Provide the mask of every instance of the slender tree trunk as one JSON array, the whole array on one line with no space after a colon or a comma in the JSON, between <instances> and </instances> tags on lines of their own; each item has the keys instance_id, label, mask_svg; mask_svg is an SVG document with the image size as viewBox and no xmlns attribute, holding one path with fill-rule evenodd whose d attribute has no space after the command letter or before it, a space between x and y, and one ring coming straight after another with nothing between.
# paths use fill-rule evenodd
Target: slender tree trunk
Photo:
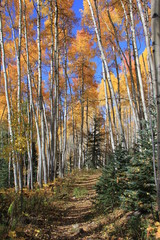
<instances>
[{"instance_id":1,"label":"slender tree trunk","mask_svg":"<svg viewBox=\"0 0 160 240\"><path fill-rule=\"evenodd\" d=\"M144 31L145 38L147 51L149 62L151 67L152 79L154 88L153 89L153 94L155 100L156 92L156 74L153 61L152 58L151 50L150 45L150 39L148 34L147 23L145 20L144 11L142 9L141 1L139 0L137 0L138 7L140 14L141 19ZM154 0L150 1L153 3ZM157 2L157 0L154 1ZM157 4L156 2L155 4Z\"/></svg>"},{"instance_id":2,"label":"slender tree trunk","mask_svg":"<svg viewBox=\"0 0 160 240\"><path fill-rule=\"evenodd\" d=\"M13 134L11 118L11 111L9 98L8 89L8 83L6 70L5 55L4 42L2 26L2 22L1 11L0 13L0 42L2 53L2 63L4 76L5 86L5 92L7 105L8 113L8 123L10 136L10 140L13 147ZM12 149L12 158L13 164L14 180L15 190L17 193L18 189L18 183L17 172L17 168L14 157L14 153Z\"/></svg>"},{"instance_id":3,"label":"slender tree trunk","mask_svg":"<svg viewBox=\"0 0 160 240\"><path fill-rule=\"evenodd\" d=\"M43 172L44 182L46 185L47 181L47 172L46 165L45 148L45 142L44 125L44 117L42 99L42 70L41 49L41 25L40 0L37 0L37 36L38 54L38 89L39 107L40 116L41 128L41 136L42 160L41 162L39 158L38 171L39 184L41 187L42 183L42 162L43 164Z\"/></svg>"},{"instance_id":4,"label":"slender tree trunk","mask_svg":"<svg viewBox=\"0 0 160 240\"><path fill-rule=\"evenodd\" d=\"M46 134L45 133L46 137L46 145L45 143L47 156L46 160L47 158L47 164L46 169L47 177L45 178L49 179L49 175L50 161L51 161L50 158L51 158L50 153L50 145L49 132L48 123L46 113L45 105L43 102L43 108L44 118Z\"/></svg>"},{"instance_id":5,"label":"slender tree trunk","mask_svg":"<svg viewBox=\"0 0 160 240\"><path fill-rule=\"evenodd\" d=\"M11 186L11 153L9 153L9 157L8 168L8 185L10 189Z\"/></svg>"},{"instance_id":6,"label":"slender tree trunk","mask_svg":"<svg viewBox=\"0 0 160 240\"><path fill-rule=\"evenodd\" d=\"M111 17L109 10L109 7L107 3L107 11L110 22L112 25L114 32L117 44L119 56L121 60L121 62L123 69L126 85L128 95L131 108L133 113L134 119L136 125L137 133L139 132L140 126L139 128L138 114L137 114L135 109L133 103L129 87L127 75L126 69L122 54L120 48L119 40L118 37L116 29Z\"/></svg>"},{"instance_id":7,"label":"slender tree trunk","mask_svg":"<svg viewBox=\"0 0 160 240\"><path fill-rule=\"evenodd\" d=\"M62 161L62 178L64 175L64 167L66 160L66 155L67 139L67 82L68 78L67 73L67 49L66 42L65 29L63 30L64 32L64 42L65 58L65 64L64 68L65 74L65 87L64 85L65 91L65 101L64 106L65 104L64 109L64 118L63 135L63 144Z\"/></svg>"},{"instance_id":8,"label":"slender tree trunk","mask_svg":"<svg viewBox=\"0 0 160 240\"><path fill-rule=\"evenodd\" d=\"M131 51L130 42L130 38L129 34L130 24L127 13L125 7L125 6L122 0L120 0L121 2L122 7L124 12L125 20L126 37L128 51L129 59L129 64L128 66L130 74L131 80L132 92L135 108L138 115L138 113L137 97L137 96L135 88L135 85L133 76L132 61ZM126 59L125 59L126 61L128 60Z\"/></svg>"},{"instance_id":9,"label":"slender tree trunk","mask_svg":"<svg viewBox=\"0 0 160 240\"><path fill-rule=\"evenodd\" d=\"M89 106L88 102L88 98L87 97L86 111L86 156L88 152L88 138L89 132L88 119ZM87 168L88 170L88 165ZM86 162L86 159L85 160Z\"/></svg>"},{"instance_id":10,"label":"slender tree trunk","mask_svg":"<svg viewBox=\"0 0 160 240\"><path fill-rule=\"evenodd\" d=\"M56 177L57 165L57 152L58 134L58 117L59 107L58 94L59 84L58 67L58 60L59 62L58 55L58 7L57 0L55 0L55 17L54 21L55 31L55 36L54 53L54 80L55 86L54 103L54 154L53 158L54 172L54 178Z\"/></svg>"},{"instance_id":11,"label":"slender tree trunk","mask_svg":"<svg viewBox=\"0 0 160 240\"><path fill-rule=\"evenodd\" d=\"M115 107L118 121L120 130L120 132L122 139L122 144L123 142L125 149L126 147L126 142L121 121L118 109L118 105L117 104L115 95L113 87L111 80L109 68L108 66L104 52L104 51L101 40L99 33L100 31L98 30L94 14L93 9L91 3L91 1L89 0L87 0L90 10L92 18L94 25L95 32L97 37L98 46L101 54L102 61L104 62L105 70L107 74L107 77L108 83L110 87L112 95L113 100L115 104ZM98 17L97 15L97 19L99 19Z\"/></svg>"},{"instance_id":12,"label":"slender tree trunk","mask_svg":"<svg viewBox=\"0 0 160 240\"><path fill-rule=\"evenodd\" d=\"M111 144L113 152L115 151L115 146L113 134L112 125L110 113L108 100L107 87L106 80L106 76L105 72L104 63L102 62L103 77L104 83L105 95L106 111L107 115L108 113L109 127L109 131L111 142Z\"/></svg>"},{"instance_id":13,"label":"slender tree trunk","mask_svg":"<svg viewBox=\"0 0 160 240\"><path fill-rule=\"evenodd\" d=\"M135 28L134 24L133 11L133 6L132 8L133 3L132 0L129 0L130 6L130 11L131 25L131 29L133 37L133 42L135 53L135 57L137 68L138 77L140 88L142 103L144 115L146 122L148 121L147 110L145 101L145 97L144 92L143 85L141 72L139 60L138 52L136 40Z\"/></svg>"},{"instance_id":14,"label":"slender tree trunk","mask_svg":"<svg viewBox=\"0 0 160 240\"><path fill-rule=\"evenodd\" d=\"M83 69L84 67L82 62L82 80L81 85L82 83L81 88L81 141L80 145L81 143L80 160L81 164L80 162L82 169L84 166L84 132L83 134L84 130L84 71L83 73L84 69Z\"/></svg>"},{"instance_id":15,"label":"slender tree trunk","mask_svg":"<svg viewBox=\"0 0 160 240\"><path fill-rule=\"evenodd\" d=\"M76 151L77 147L76 149L75 138L75 127L74 114L73 103L74 101L72 93L71 85L67 74L68 81L70 92L72 104L72 108L71 106L72 110L72 133L73 147L73 158L74 168L76 168L77 164Z\"/></svg>"},{"instance_id":16,"label":"slender tree trunk","mask_svg":"<svg viewBox=\"0 0 160 240\"><path fill-rule=\"evenodd\" d=\"M15 31L13 22L11 14L9 8L8 4L7 3L7 7L10 19L12 31L15 48L17 64L17 73L18 77L17 86L18 86L17 93L17 103L18 121L18 133L20 136L21 132L21 47L22 29L22 7L21 0L19 0L19 16L18 33L18 46L17 48L16 40ZM17 162L19 173L19 188L22 189L22 185L23 181L22 180L22 176L21 169L22 169L20 165L22 165L22 160L20 154L18 154L18 162Z\"/></svg>"},{"instance_id":17,"label":"slender tree trunk","mask_svg":"<svg viewBox=\"0 0 160 240\"><path fill-rule=\"evenodd\" d=\"M22 30L22 5L21 0L19 0L19 35L18 42L17 57L17 63L18 79L18 94L17 98L18 102L18 120L20 126L21 117L20 119L21 109L21 46Z\"/></svg>"},{"instance_id":18,"label":"slender tree trunk","mask_svg":"<svg viewBox=\"0 0 160 240\"><path fill-rule=\"evenodd\" d=\"M120 86L120 82L119 69L118 65L117 58L115 51L114 46L112 48L114 53L115 63L116 68L117 78L118 92L118 108L120 117L121 119L121 99Z\"/></svg>"},{"instance_id":19,"label":"slender tree trunk","mask_svg":"<svg viewBox=\"0 0 160 240\"><path fill-rule=\"evenodd\" d=\"M52 1L50 1L51 7L50 21L51 35L51 84L50 93L51 109L51 114L50 131L50 145L51 155L50 159L51 163L51 174L50 179L52 182L53 178L53 171L54 173L53 164L54 148L54 113L53 94L53 88L54 74L54 70L53 66L54 62L54 42L53 25L53 5Z\"/></svg>"},{"instance_id":20,"label":"slender tree trunk","mask_svg":"<svg viewBox=\"0 0 160 240\"><path fill-rule=\"evenodd\" d=\"M160 13L160 1L158 0L152 0L151 2L152 6L151 4L152 29L152 34L153 52L154 70L156 78L156 90L157 110L157 146L158 154L157 152L158 157L157 162L157 195L158 211L160 214L160 19L159 21Z\"/></svg>"},{"instance_id":21,"label":"slender tree trunk","mask_svg":"<svg viewBox=\"0 0 160 240\"><path fill-rule=\"evenodd\" d=\"M64 140L64 132L62 130L62 126L64 126L64 114L60 109L59 118L59 124L60 134L59 139L60 137L59 150L59 176L63 178L64 174L64 172L62 167L63 161L62 163L63 159L63 152L64 148L63 144ZM65 161L64 163L64 169L65 167Z\"/></svg>"},{"instance_id":22,"label":"slender tree trunk","mask_svg":"<svg viewBox=\"0 0 160 240\"><path fill-rule=\"evenodd\" d=\"M32 132L31 134L32 128L32 107L30 101L29 90L28 81L27 83L27 92L28 96L27 107L28 123L28 126L30 130L28 131L26 131L27 148L28 158L28 167L27 182L27 186L30 190L30 188L33 189L33 171L32 154Z\"/></svg>"},{"instance_id":23,"label":"slender tree trunk","mask_svg":"<svg viewBox=\"0 0 160 240\"><path fill-rule=\"evenodd\" d=\"M39 153L39 162L43 163L42 162L42 157L41 146L40 131L38 121L37 113L36 113L33 101L32 86L31 77L30 62L29 57L28 40L27 33L26 16L26 11L25 13L26 9L25 0L23 0L24 6L24 22L25 38L26 46L27 62L27 72L29 88L30 98L30 103L32 107L34 119L35 119L37 134L38 151ZM39 165L40 169L38 169L38 173L36 174L40 175L39 177L41 178L38 178L40 187L42 186L42 181L41 174L38 174L42 171L41 168L41 163L40 166L38 162L38 167Z\"/></svg>"},{"instance_id":24,"label":"slender tree trunk","mask_svg":"<svg viewBox=\"0 0 160 240\"><path fill-rule=\"evenodd\" d=\"M111 105L110 110L110 117L111 123L113 120L113 125L115 130L116 140L115 141L115 145L117 145L117 141L119 137L118 135L118 131L116 122L115 117L114 105L113 101L110 87L108 86L109 91L109 95L108 100L110 97L110 107ZM108 102L108 107L109 105L109 100ZM111 114L112 112L112 116L111 118ZM107 82L106 85L107 87ZM114 131L113 132L114 134Z\"/></svg>"},{"instance_id":25,"label":"slender tree trunk","mask_svg":"<svg viewBox=\"0 0 160 240\"><path fill-rule=\"evenodd\" d=\"M17 100L18 106L18 119L19 131L19 135L21 135L21 47L22 29L22 5L21 0L19 0L19 34L18 41L17 58L17 64L18 82ZM19 186L21 191L22 191L23 185L23 165L22 154L18 154L18 158L19 172ZM22 192L21 193L22 195Z\"/></svg>"}]
</instances>

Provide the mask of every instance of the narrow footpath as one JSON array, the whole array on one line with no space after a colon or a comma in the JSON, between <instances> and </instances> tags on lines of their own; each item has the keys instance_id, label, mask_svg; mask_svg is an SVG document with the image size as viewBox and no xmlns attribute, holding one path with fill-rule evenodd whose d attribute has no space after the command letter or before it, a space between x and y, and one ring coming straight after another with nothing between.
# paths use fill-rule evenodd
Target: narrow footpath
<instances>
[{"instance_id":1,"label":"narrow footpath","mask_svg":"<svg viewBox=\"0 0 160 240\"><path fill-rule=\"evenodd\" d=\"M100 175L99 171L92 174L88 174L87 173L81 174L73 180L69 185L69 194L63 193L65 187L61 189L61 197L55 201L49 203L49 209L46 205L46 209L40 209L38 216L36 214L28 226L28 230L29 231L25 230L25 235L24 239L61 240L76 240L80 239L87 240L97 239L95 240L103 239L107 239L100 235L100 232L103 226L102 221L97 221L97 217L95 213L94 203L96 194L94 187Z\"/></svg>"},{"instance_id":2,"label":"narrow footpath","mask_svg":"<svg viewBox=\"0 0 160 240\"><path fill-rule=\"evenodd\" d=\"M100 236L96 236L100 227L99 224L95 223L94 218L94 212L93 201L94 203L96 193L95 192L94 187L98 178L100 175L99 173L92 175L84 175L76 181L73 185L73 190L77 188L77 195L82 192L81 196L73 196L68 200L64 202L64 205L60 205L59 211L59 215L57 219L53 218L51 222L50 229L50 239L60 239L64 240L64 239L68 240L75 239L105 239Z\"/></svg>"}]
</instances>

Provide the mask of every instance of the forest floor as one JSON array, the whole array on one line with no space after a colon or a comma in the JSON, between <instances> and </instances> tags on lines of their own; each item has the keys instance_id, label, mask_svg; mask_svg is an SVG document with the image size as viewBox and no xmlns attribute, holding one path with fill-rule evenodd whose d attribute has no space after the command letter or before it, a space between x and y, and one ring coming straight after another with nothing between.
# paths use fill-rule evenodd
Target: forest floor
<instances>
[{"instance_id":1,"label":"forest floor","mask_svg":"<svg viewBox=\"0 0 160 240\"><path fill-rule=\"evenodd\" d=\"M28 227L29 231L27 231L25 237L28 237L28 239L53 239L62 240L95 239L107 239L101 236L101 231L103 224L95 213L93 205L95 200L96 193L94 187L100 175L100 172L95 172L92 174L87 174L86 172L82 174L75 178L72 176L68 184L64 182L64 188L59 190L59 196L57 201L53 201L49 209L40 213L36 222L32 222L31 227ZM65 188L68 189L68 192L65 191Z\"/></svg>"},{"instance_id":2,"label":"forest floor","mask_svg":"<svg viewBox=\"0 0 160 240\"><path fill-rule=\"evenodd\" d=\"M54 183L50 184L44 185L43 189L36 189L33 191L24 190L23 195L23 212L19 214L19 206L20 196L16 199L16 195L12 192L3 193L3 202L2 199L2 193L0 192L0 214L3 221L8 217L8 226L3 227L0 221L0 239L17 239L22 240L26 239L30 240L34 239L51 240L73 240L112 239L142 239L140 238L128 238L124 237L124 232L125 232L130 213L125 214L122 210L115 209L113 212L106 215L96 210L94 204L96 197L96 193L94 187L101 174L100 171L87 172L86 170L81 172L76 172L63 179L57 179Z\"/></svg>"},{"instance_id":3,"label":"forest floor","mask_svg":"<svg viewBox=\"0 0 160 240\"><path fill-rule=\"evenodd\" d=\"M89 172L85 171L83 172L77 172L70 175L63 180L59 179L53 184L44 185L44 189L38 189L33 192L28 192L28 190L24 190L23 195L23 204L26 208L19 218L18 216L18 211L16 205L16 199L14 200L14 210L11 209L8 231L1 231L2 239L42 239L42 240L49 239L63 240L94 239L107 239L101 231L104 224L104 216L102 217L95 211L94 204L96 193L94 187L101 174L100 171ZM16 196L7 193L5 197L8 203L7 209L13 207L9 200L14 198Z\"/></svg>"}]
</instances>

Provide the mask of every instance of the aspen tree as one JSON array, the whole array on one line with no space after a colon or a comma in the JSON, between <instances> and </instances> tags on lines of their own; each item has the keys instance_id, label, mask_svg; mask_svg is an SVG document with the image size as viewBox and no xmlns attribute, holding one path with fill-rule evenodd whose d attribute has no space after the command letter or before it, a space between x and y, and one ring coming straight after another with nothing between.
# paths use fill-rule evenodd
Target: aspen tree
<instances>
[{"instance_id":1,"label":"aspen tree","mask_svg":"<svg viewBox=\"0 0 160 240\"><path fill-rule=\"evenodd\" d=\"M56 176L57 164L57 154L58 136L58 122L59 104L59 100L58 96L59 92L59 76L58 72L59 66L58 68L59 63L58 50L58 5L57 0L54 1L55 5L55 16L54 21L55 31L54 35L55 33L54 55L54 92L55 90L54 97L54 152L53 161L54 171L53 175L55 179Z\"/></svg>"},{"instance_id":2,"label":"aspen tree","mask_svg":"<svg viewBox=\"0 0 160 240\"><path fill-rule=\"evenodd\" d=\"M75 125L74 116L73 101L74 101L73 98L72 90L69 78L68 76L68 83L71 97L72 107L71 105L72 113L72 134L73 148L73 164L75 169L77 165L76 151L75 136Z\"/></svg>"},{"instance_id":3,"label":"aspen tree","mask_svg":"<svg viewBox=\"0 0 160 240\"><path fill-rule=\"evenodd\" d=\"M143 85L141 72L139 60L138 53L137 45L136 40L135 28L134 24L133 11L133 6L132 8L133 3L132 0L129 0L130 12L131 25L131 29L133 37L133 41L135 53L135 57L137 68L138 77L140 88L142 102L144 115L146 122L148 121L147 110L145 101L145 97L144 92Z\"/></svg>"},{"instance_id":4,"label":"aspen tree","mask_svg":"<svg viewBox=\"0 0 160 240\"><path fill-rule=\"evenodd\" d=\"M41 1L37 0L37 38L38 56L38 109L40 113L41 124L43 123L43 117L42 100L42 78L41 61L41 36L40 32L41 24L40 7L40 2ZM42 186L42 162L44 161L44 157L43 152L44 149L42 146L42 136L43 126L41 125L41 144L41 149L43 148L41 151L41 158L39 158L38 167L38 181L41 188Z\"/></svg>"},{"instance_id":5,"label":"aspen tree","mask_svg":"<svg viewBox=\"0 0 160 240\"><path fill-rule=\"evenodd\" d=\"M107 87L106 81L106 77L104 65L102 62L103 79L104 83L105 96L106 112L108 116L109 124L109 131L111 142L111 144L113 152L115 151L115 146L113 134L112 125L109 106L108 100Z\"/></svg>"},{"instance_id":6,"label":"aspen tree","mask_svg":"<svg viewBox=\"0 0 160 240\"><path fill-rule=\"evenodd\" d=\"M84 66L82 62L82 68L81 83L81 136L80 140L81 138L80 146L81 150L80 151L80 164L82 168L84 165L84 133L83 135L84 127L84 72L83 68Z\"/></svg>"},{"instance_id":7,"label":"aspen tree","mask_svg":"<svg viewBox=\"0 0 160 240\"><path fill-rule=\"evenodd\" d=\"M2 22L2 18L1 14L2 14L0 11L0 42L2 53L2 63L4 76L5 84L5 93L7 105L8 115L8 125L9 129L10 139L12 146L12 148L14 143L13 136L12 124L11 117L11 110L9 98L8 89L8 84L6 68L5 57L4 40L3 33ZM18 190L18 182L17 171L17 167L15 161L14 151L12 149L12 160L13 164L14 178L15 191L17 192Z\"/></svg>"},{"instance_id":8,"label":"aspen tree","mask_svg":"<svg viewBox=\"0 0 160 240\"><path fill-rule=\"evenodd\" d=\"M129 86L127 75L126 69L123 58L120 48L119 40L118 37L116 29L111 17L109 10L109 7L107 2L107 11L109 19L113 28L116 41L118 49L119 56L121 60L121 62L123 69L125 79L127 90L128 97L130 102L130 104L133 114L137 132L139 132L140 127L139 126L138 115L137 117L136 109L134 107L130 91Z\"/></svg>"},{"instance_id":9,"label":"aspen tree","mask_svg":"<svg viewBox=\"0 0 160 240\"><path fill-rule=\"evenodd\" d=\"M50 69L51 75L51 80L50 93L51 109L51 113L50 130L50 148L51 152L50 155L51 173L50 180L53 180L53 171L54 173L53 165L54 147L54 112L53 95L53 91L54 73L54 41L53 24L53 3L54 2L50 1L50 9L51 7L50 14L50 20L51 38L51 67L50 65L51 71ZM49 172L49 167L48 170Z\"/></svg>"},{"instance_id":10,"label":"aspen tree","mask_svg":"<svg viewBox=\"0 0 160 240\"><path fill-rule=\"evenodd\" d=\"M27 80L27 93L28 97L27 104L27 108L28 124L28 128L29 128L27 132L26 130L26 135L27 147L28 161L27 178L27 187L33 189L33 171L32 154L32 149L33 145L32 147L33 134L32 133L33 129L32 122L33 124L32 119L32 109L29 93L28 78ZM25 3L24 5L24 15L25 13ZM25 21L24 22L25 24ZM25 29L25 26L24 27Z\"/></svg>"},{"instance_id":11,"label":"aspen tree","mask_svg":"<svg viewBox=\"0 0 160 240\"><path fill-rule=\"evenodd\" d=\"M142 5L140 0L136 0L138 5L138 8L140 13L141 21L143 26L145 38L147 51L148 55L149 62L151 69L152 78L153 84L153 94L155 100L156 92L156 75L154 67L154 63L153 62L151 50L150 45L150 38L148 33L147 24L144 14L144 12L142 8ZM154 0L150 1L153 2L153 1Z\"/></svg>"},{"instance_id":12,"label":"aspen tree","mask_svg":"<svg viewBox=\"0 0 160 240\"><path fill-rule=\"evenodd\" d=\"M96 21L93 10L91 3L91 1L89 0L87 0L90 10L92 18L93 24L94 22L94 27L97 38L98 45L101 55L102 61L104 62L105 70L106 70L108 83L110 87L112 95L113 100L115 105L117 117L119 124L120 131L122 139L122 141L126 149L126 142L123 130L122 124L119 113L117 104L115 95L113 87L111 80L110 73L107 61L105 56L104 51L101 40L99 33L100 31L98 29ZM98 15L97 18L98 20ZM99 23L98 25L100 25Z\"/></svg>"},{"instance_id":13,"label":"aspen tree","mask_svg":"<svg viewBox=\"0 0 160 240\"><path fill-rule=\"evenodd\" d=\"M65 57L64 61L65 61L64 65L65 79L65 87L64 85L65 91L65 101L64 105L65 103L64 110L64 118L63 135L63 143L62 160L62 168L61 177L65 176L64 175L64 168L66 160L66 156L67 140L67 83L68 79L67 70L67 53L66 36L65 29L63 29L64 37L64 51Z\"/></svg>"},{"instance_id":14,"label":"aspen tree","mask_svg":"<svg viewBox=\"0 0 160 240\"><path fill-rule=\"evenodd\" d=\"M27 30L26 17L26 7L25 0L23 0L24 8L24 23L25 39L26 47L27 63L27 73L29 88L30 99L30 103L32 107L34 117L36 125L37 135L38 149L39 157L38 155L39 159L39 162L41 162L42 162L42 157L41 146L40 131L39 127L37 114L34 106L33 99L32 87L31 76L30 62L29 57L28 40ZM40 178L38 178L39 182L40 187L42 185L41 180L42 182L41 175L40 173ZM40 171L41 171L41 169L37 169ZM40 164L38 162L38 167L39 165ZM37 174L39 174L38 172Z\"/></svg>"},{"instance_id":15,"label":"aspen tree","mask_svg":"<svg viewBox=\"0 0 160 240\"><path fill-rule=\"evenodd\" d=\"M129 32L130 27L130 23L128 17L128 15L126 11L125 6L122 0L120 0L122 8L123 8L125 19L125 24L126 38L129 57L129 62L128 66L130 74L131 80L132 91L133 99L135 107L135 109L138 115L139 115L138 109L137 98L137 94L135 89L135 85L133 75L132 58L131 54L130 39ZM125 61L127 62L127 60L125 57ZM139 96L139 91L138 94Z\"/></svg>"},{"instance_id":16,"label":"aspen tree","mask_svg":"<svg viewBox=\"0 0 160 240\"><path fill-rule=\"evenodd\" d=\"M151 3L151 14L152 32L152 36L153 54L154 70L156 78L156 91L157 111L157 148L158 154L157 152L158 157L157 162L157 195L158 211L160 214L160 18L160 1L158 0L152 0Z\"/></svg>"},{"instance_id":17,"label":"aspen tree","mask_svg":"<svg viewBox=\"0 0 160 240\"><path fill-rule=\"evenodd\" d=\"M7 5L7 9L9 14L11 25L13 37L15 49L16 54L17 66L17 73L18 77L17 86L17 103L18 121L18 133L20 136L21 132L21 95L21 47L22 29L22 5L21 0L18 1L19 5L19 14L18 31L18 45L17 47L15 32L13 20L10 12L8 4ZM18 160L17 164L19 172L19 188L22 189L23 180L22 179L22 158L21 154L18 154Z\"/></svg>"}]
</instances>

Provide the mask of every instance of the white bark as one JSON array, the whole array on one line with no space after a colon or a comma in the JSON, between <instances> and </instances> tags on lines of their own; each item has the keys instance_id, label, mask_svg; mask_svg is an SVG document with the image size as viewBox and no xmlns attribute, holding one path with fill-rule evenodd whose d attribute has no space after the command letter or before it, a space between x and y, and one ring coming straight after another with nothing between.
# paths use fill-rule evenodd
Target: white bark
<instances>
[{"instance_id":1,"label":"white bark","mask_svg":"<svg viewBox=\"0 0 160 240\"><path fill-rule=\"evenodd\" d=\"M47 178L49 178L49 174L50 162L50 156L51 158L50 153L50 145L49 132L48 123L46 113L45 106L43 102L43 109L44 117L46 132L46 138L47 142L46 146L47 158Z\"/></svg>"},{"instance_id":2,"label":"white bark","mask_svg":"<svg viewBox=\"0 0 160 240\"><path fill-rule=\"evenodd\" d=\"M73 137L72 135L73 139L72 137L73 143L73 157L74 167L75 169L77 165L76 158L77 160L76 155L76 151L77 147L76 149L75 138L75 128L74 113L73 103L74 99L73 98L71 86L68 75L67 75L69 87L71 96L71 101L72 101L71 105L72 103L71 109L72 107L72 133Z\"/></svg>"},{"instance_id":3,"label":"white bark","mask_svg":"<svg viewBox=\"0 0 160 240\"><path fill-rule=\"evenodd\" d=\"M116 31L116 29L113 22L109 11L109 7L107 5L107 10L109 19L112 25L114 32L117 44L118 51L120 59L121 59L121 63L123 68L124 75L126 84L127 92L130 104L133 114L134 119L136 126L137 133L139 132L140 126L138 121L138 117L135 109L133 103L129 87L127 75L125 64L123 58L121 51L119 42L118 35Z\"/></svg>"},{"instance_id":4,"label":"white bark","mask_svg":"<svg viewBox=\"0 0 160 240\"><path fill-rule=\"evenodd\" d=\"M28 45L27 28L26 20L25 9L25 0L23 0L24 6L24 22L25 38L26 46L27 62L27 72L29 88L30 98L30 103L32 107L34 117L36 125L37 135L38 150L39 154L39 162L42 162L42 158L41 145L40 132L39 128L38 119L35 109L33 101L32 89L31 74L30 67L29 52ZM40 187L42 183L41 184L42 179L41 178L41 174L39 180ZM41 169L38 169L39 172L41 172ZM41 165L38 166L41 167Z\"/></svg>"},{"instance_id":5,"label":"white bark","mask_svg":"<svg viewBox=\"0 0 160 240\"><path fill-rule=\"evenodd\" d=\"M37 36L38 54L38 89L39 107L40 112L41 130L41 136L42 158L42 162L40 161L41 159L39 159L38 174L39 179L39 183L40 187L42 184L42 179L41 181L42 174L42 170L41 172L42 167L42 163L43 163L43 170L44 182L46 185L47 181L47 175L46 166L45 149L45 142L44 125L44 118L42 102L42 71L41 67L42 63L41 58L41 22L40 5L40 0L37 0Z\"/></svg>"},{"instance_id":6,"label":"white bark","mask_svg":"<svg viewBox=\"0 0 160 240\"><path fill-rule=\"evenodd\" d=\"M127 44L129 57L129 62L128 67L130 72L131 82L133 97L133 102L134 100L136 114L138 118L138 122L139 121L138 108L137 100L137 96L135 88L134 78L133 77L132 60L131 52L130 41L129 30L130 32L130 24L127 13L125 7L125 6L122 0L120 0L121 2L122 7L124 12L125 20L126 37ZM127 60L125 56L125 54L122 55L125 57L125 61L127 62ZM138 92L138 96L139 98L139 94ZM122 50L121 51L123 54Z\"/></svg>"},{"instance_id":7,"label":"white bark","mask_svg":"<svg viewBox=\"0 0 160 240\"><path fill-rule=\"evenodd\" d=\"M1 12L0 13L0 42L2 53L2 61L4 77L5 85L5 92L7 105L8 115L8 123L10 136L12 147L13 145L13 133L12 128L11 115L11 111L9 98L8 89L8 83L6 70L5 55L4 42L2 25L2 21ZM14 178L15 190L17 193L18 189L18 184L17 173L17 169L16 164L14 158L14 153L12 150L12 156L13 166Z\"/></svg>"},{"instance_id":8,"label":"white bark","mask_svg":"<svg viewBox=\"0 0 160 240\"><path fill-rule=\"evenodd\" d=\"M105 97L106 111L107 115L108 113L109 127L109 131L111 142L111 144L113 152L115 151L115 147L113 133L111 119L109 107L108 98L107 89L106 78L105 74L106 76L105 72L104 65L102 62L103 79L104 81Z\"/></svg>"},{"instance_id":9,"label":"white bark","mask_svg":"<svg viewBox=\"0 0 160 240\"><path fill-rule=\"evenodd\" d=\"M52 1L50 2L51 6L50 21L51 37L51 71L51 82L50 93L51 109L51 113L50 130L50 160L51 170L51 174L50 179L53 180L53 164L54 148L54 113L53 94L53 84L54 78L53 74L54 72L53 68L54 60L54 54L53 56L54 50L54 42L53 25L53 5ZM49 167L48 169L48 175L49 173Z\"/></svg>"},{"instance_id":10,"label":"white bark","mask_svg":"<svg viewBox=\"0 0 160 240\"><path fill-rule=\"evenodd\" d=\"M156 92L156 75L153 62L152 57L150 45L150 38L148 34L147 23L145 19L144 13L142 9L142 5L140 0L137 0L138 7L140 14L141 19L144 31L145 38L147 51L149 61L151 68L152 75L153 87L154 85L153 90L153 94L155 100ZM155 0L150 1L152 2Z\"/></svg>"},{"instance_id":11,"label":"white bark","mask_svg":"<svg viewBox=\"0 0 160 240\"><path fill-rule=\"evenodd\" d=\"M126 147L126 143L124 134L122 125L118 109L118 105L117 104L115 95L113 87L111 80L110 73L107 61L105 56L104 51L99 34L99 33L96 22L92 6L90 0L87 0L90 10L92 18L94 25L95 32L97 37L97 40L99 48L101 54L101 58L104 63L105 70L107 74L107 78L109 86L111 90L112 96L115 106L117 117L119 125L121 135L122 139L122 141L125 147Z\"/></svg>"},{"instance_id":12,"label":"white bark","mask_svg":"<svg viewBox=\"0 0 160 240\"><path fill-rule=\"evenodd\" d=\"M56 177L57 165L57 151L58 133L58 124L59 106L59 100L58 96L59 86L58 66L58 60L59 62L58 55L58 7L57 0L55 0L55 17L54 21L55 29L55 37L54 54L54 75L55 85L54 90L55 88L54 101L54 154L53 158L54 172L54 178Z\"/></svg>"},{"instance_id":13,"label":"white bark","mask_svg":"<svg viewBox=\"0 0 160 240\"><path fill-rule=\"evenodd\" d=\"M81 154L80 158L81 160L81 167L84 167L84 133L83 135L84 127L84 98L83 100L84 96L84 73L83 71L84 65L82 62L82 74L81 79L82 77L81 82L82 80L81 85L81 141L80 139L81 143L81 152L80 150Z\"/></svg>"},{"instance_id":14,"label":"white bark","mask_svg":"<svg viewBox=\"0 0 160 240\"><path fill-rule=\"evenodd\" d=\"M65 29L64 31L64 42L65 58L65 67L64 72L65 70L65 99L64 114L64 120L63 135L63 144L62 159L62 171L61 175L63 178L64 174L64 168L66 159L66 155L67 139L67 78L68 80L67 71L67 49L66 42Z\"/></svg>"},{"instance_id":15,"label":"white bark","mask_svg":"<svg viewBox=\"0 0 160 240\"><path fill-rule=\"evenodd\" d=\"M152 0L151 5L152 3L151 7L152 11L151 10L152 24L152 34L153 52L154 68L156 79L156 91L157 109L157 151L158 149L157 156L157 196L158 210L160 213L160 18L160 1L158 0Z\"/></svg>"},{"instance_id":16,"label":"white bark","mask_svg":"<svg viewBox=\"0 0 160 240\"><path fill-rule=\"evenodd\" d=\"M140 88L142 102L144 115L146 123L148 121L147 110L145 101L145 97L144 92L143 85L141 72L139 60L138 52L136 40L135 27L134 23L133 10L133 5L132 7L133 3L132 0L129 0L130 6L130 11L131 25L131 29L133 37L133 41L135 53L135 56L136 60L135 58L137 65L137 69L138 77Z\"/></svg>"},{"instance_id":17,"label":"white bark","mask_svg":"<svg viewBox=\"0 0 160 240\"><path fill-rule=\"evenodd\" d=\"M16 39L14 25L11 14L9 8L8 4L7 3L7 7L11 23L11 26L13 37L15 48L17 64L17 73L18 77L17 86L17 101L18 119L18 128L19 134L20 136L21 128L20 130L21 120L21 59L20 61L21 55L21 47L22 29L22 5L21 0L19 0L19 16L18 33L19 31L18 38L18 46L17 48ZM20 189L22 189L22 185L23 181L22 180L22 176L21 169L22 169L19 165L22 165L22 156L19 155L18 158L18 162L19 176L19 185Z\"/></svg>"}]
</instances>

